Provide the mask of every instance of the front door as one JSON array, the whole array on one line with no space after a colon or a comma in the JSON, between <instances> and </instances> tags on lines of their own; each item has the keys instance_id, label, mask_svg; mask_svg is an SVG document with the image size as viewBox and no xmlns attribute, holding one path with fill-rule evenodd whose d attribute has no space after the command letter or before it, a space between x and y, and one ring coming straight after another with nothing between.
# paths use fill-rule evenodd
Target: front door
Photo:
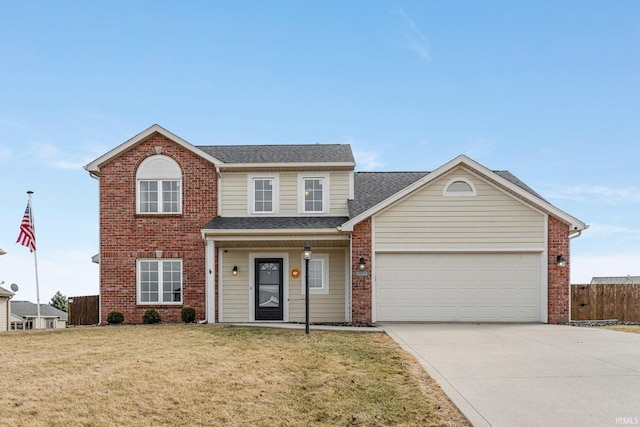
<instances>
[{"instance_id":1,"label":"front door","mask_svg":"<svg viewBox=\"0 0 640 427\"><path fill-rule=\"evenodd\" d=\"M283 310L282 306L283 302L283 258L262 258L255 260L255 320L283 320Z\"/></svg>"}]
</instances>

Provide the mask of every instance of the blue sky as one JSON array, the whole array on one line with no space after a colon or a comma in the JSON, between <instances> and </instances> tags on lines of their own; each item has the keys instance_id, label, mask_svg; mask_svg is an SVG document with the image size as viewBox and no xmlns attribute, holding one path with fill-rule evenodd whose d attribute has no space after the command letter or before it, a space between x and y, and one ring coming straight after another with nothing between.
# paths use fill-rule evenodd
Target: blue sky
<instances>
[{"instance_id":1,"label":"blue sky","mask_svg":"<svg viewBox=\"0 0 640 427\"><path fill-rule=\"evenodd\" d=\"M2 183L0 247L9 253L0 258L0 280L21 286L16 299L36 300L33 255L15 242L27 199L26 190L34 190L33 206L36 223L41 301L46 303L58 289L68 296L98 293L98 267L89 260L98 250L98 185L81 167L156 122L195 145L234 144L351 143L360 170L432 170L463 153L491 169L511 171L558 207L592 225L580 238L572 240L572 283L588 282L593 275L640 275L640 173L638 169L640 124L640 1L476 1L401 2L395 1L232 1L225 2L113 1L27 1L4 3L0 24L0 172Z\"/></svg>"}]
</instances>

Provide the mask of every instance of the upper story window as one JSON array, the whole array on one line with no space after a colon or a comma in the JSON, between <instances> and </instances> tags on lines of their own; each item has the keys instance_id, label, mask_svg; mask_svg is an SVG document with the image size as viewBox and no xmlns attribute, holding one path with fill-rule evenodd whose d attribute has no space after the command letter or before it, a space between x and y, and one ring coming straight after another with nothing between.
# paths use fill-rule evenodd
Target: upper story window
<instances>
[{"instance_id":1,"label":"upper story window","mask_svg":"<svg viewBox=\"0 0 640 427\"><path fill-rule=\"evenodd\" d=\"M465 178L458 177L450 180L445 186L443 192L443 196L475 196L477 195L475 187L472 182Z\"/></svg>"},{"instance_id":2,"label":"upper story window","mask_svg":"<svg viewBox=\"0 0 640 427\"><path fill-rule=\"evenodd\" d=\"M150 214L181 213L182 209L181 185L182 179L182 173L180 167L174 160L167 156L161 155L154 155L146 159L141 163L136 172L137 190L137 213Z\"/></svg>"},{"instance_id":3,"label":"upper story window","mask_svg":"<svg viewBox=\"0 0 640 427\"><path fill-rule=\"evenodd\" d=\"M329 212L328 202L329 198L329 174L299 174L299 213L325 213Z\"/></svg>"},{"instance_id":4,"label":"upper story window","mask_svg":"<svg viewBox=\"0 0 640 427\"><path fill-rule=\"evenodd\" d=\"M278 175L271 175L267 176L250 174L248 179L249 185L248 193L249 195L249 209L251 213L261 214L278 213L278 201L279 197L278 193L279 183Z\"/></svg>"}]
</instances>

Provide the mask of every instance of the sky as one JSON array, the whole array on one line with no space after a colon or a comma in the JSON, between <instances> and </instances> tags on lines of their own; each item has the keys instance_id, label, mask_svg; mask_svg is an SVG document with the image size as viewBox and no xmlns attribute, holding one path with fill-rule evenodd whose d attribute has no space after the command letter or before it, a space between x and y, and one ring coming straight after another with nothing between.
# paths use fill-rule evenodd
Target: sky
<instances>
[{"instance_id":1,"label":"sky","mask_svg":"<svg viewBox=\"0 0 640 427\"><path fill-rule=\"evenodd\" d=\"M40 302L48 302L57 290L68 296L98 294L98 266L90 260L98 251L98 184L82 166L156 123L195 145L351 143L359 171L431 171L463 153L492 170L509 170L560 209L589 224L590 228L571 242L571 283L588 283L592 276L640 276L640 2L634 1L342 1L64 1L4 1L0 18L0 247L8 253L0 257L0 287L16 283L20 289L14 299L36 301L35 262L28 249L15 243L28 198L26 191L31 190L36 231Z\"/></svg>"}]
</instances>

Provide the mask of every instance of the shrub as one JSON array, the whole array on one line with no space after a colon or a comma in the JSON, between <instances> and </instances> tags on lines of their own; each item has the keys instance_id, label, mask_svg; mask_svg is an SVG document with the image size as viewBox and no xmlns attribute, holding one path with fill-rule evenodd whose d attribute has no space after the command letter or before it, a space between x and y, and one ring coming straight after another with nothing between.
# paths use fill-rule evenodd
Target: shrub
<instances>
[{"instance_id":1,"label":"shrub","mask_svg":"<svg viewBox=\"0 0 640 427\"><path fill-rule=\"evenodd\" d=\"M108 314L107 321L110 324L119 324L123 322L124 320L124 316L121 312L115 311L113 311Z\"/></svg>"},{"instance_id":2,"label":"shrub","mask_svg":"<svg viewBox=\"0 0 640 427\"><path fill-rule=\"evenodd\" d=\"M159 323L161 322L161 318L158 312L154 309L148 309L143 315L142 320L144 324L152 324Z\"/></svg>"},{"instance_id":3,"label":"shrub","mask_svg":"<svg viewBox=\"0 0 640 427\"><path fill-rule=\"evenodd\" d=\"M183 322L187 323L191 323L195 322L196 316L196 312L194 308L188 307L186 307L181 310L181 318Z\"/></svg>"}]
</instances>

